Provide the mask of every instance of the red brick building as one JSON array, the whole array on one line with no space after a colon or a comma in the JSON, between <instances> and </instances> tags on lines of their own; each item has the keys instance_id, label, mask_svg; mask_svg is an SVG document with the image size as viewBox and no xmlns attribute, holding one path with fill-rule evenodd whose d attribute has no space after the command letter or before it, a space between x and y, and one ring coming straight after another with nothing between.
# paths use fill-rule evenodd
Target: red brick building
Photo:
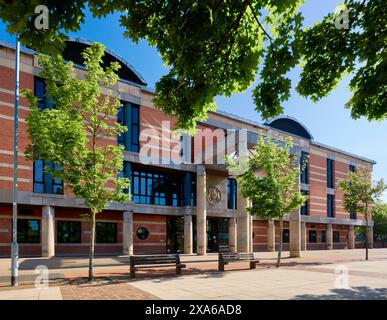
<instances>
[{"instance_id":1,"label":"red brick building","mask_svg":"<svg viewBox=\"0 0 387 320\"><path fill-rule=\"evenodd\" d=\"M131 179L132 201L122 204L113 203L102 213L97 216L97 254L136 254L178 252L203 254L217 251L220 246L227 245L232 250L241 252L275 250L281 236L292 255L298 255L301 250L355 248L354 227L364 225L363 218L346 212L343 207L343 196L338 187L338 181L347 177L349 171L362 166L372 168L374 161L316 142L307 128L295 119L283 116L264 125L221 112L211 112L207 121L198 124L198 134L194 137L171 135L175 120L152 106L153 92L131 65L108 49L105 56L106 62L115 61L120 63L120 80L115 89L121 92L122 107L117 120L128 127L128 132L118 138L118 142L125 146L125 168L123 174ZM81 216L86 211L81 200L74 197L60 181L54 180L43 171L44 164L38 161L34 163L27 161L23 152L28 143L25 119L29 111L27 101L21 97L19 108L18 240L21 256L80 255L88 253L90 226ZM224 153L242 152L255 144L259 135L290 136L294 144L293 152L301 159L308 155L309 161L300 178L300 190L309 196L308 202L300 211L294 212L286 219L284 233L280 236L276 222L251 217L244 212L250 201L240 196L236 183L224 164ZM0 41L0 256L9 256L11 251L12 221L14 62L14 46ZM34 51L23 49L20 61L20 88L30 88L40 99L40 108L50 107L44 96L44 80L38 77L40 71ZM71 39L67 44L63 57L74 62L77 74L84 72L80 52L91 43L78 39ZM226 137L226 147L222 147Z\"/></svg>"}]
</instances>

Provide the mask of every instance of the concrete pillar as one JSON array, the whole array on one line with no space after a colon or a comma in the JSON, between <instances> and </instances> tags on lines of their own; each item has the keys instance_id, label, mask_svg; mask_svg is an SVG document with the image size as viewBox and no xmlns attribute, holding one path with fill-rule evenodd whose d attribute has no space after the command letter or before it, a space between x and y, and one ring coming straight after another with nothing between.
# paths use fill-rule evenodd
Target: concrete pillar
<instances>
[{"instance_id":1,"label":"concrete pillar","mask_svg":"<svg viewBox=\"0 0 387 320\"><path fill-rule=\"evenodd\" d=\"M349 227L348 238L348 249L355 249L355 227L354 225L350 225Z\"/></svg>"},{"instance_id":2,"label":"concrete pillar","mask_svg":"<svg viewBox=\"0 0 387 320\"><path fill-rule=\"evenodd\" d=\"M303 251L307 250L307 243L306 224L305 222L301 222L301 250Z\"/></svg>"},{"instance_id":3,"label":"concrete pillar","mask_svg":"<svg viewBox=\"0 0 387 320\"><path fill-rule=\"evenodd\" d=\"M298 208L297 210L293 210L289 215L289 245L290 257L300 257L301 255L301 220L300 211ZM296 191L300 192L300 176L299 176L295 187ZM297 150L297 156L300 157L300 152L301 151ZM298 160L297 163L299 163Z\"/></svg>"},{"instance_id":4,"label":"concrete pillar","mask_svg":"<svg viewBox=\"0 0 387 320\"><path fill-rule=\"evenodd\" d=\"M368 229L368 248L371 249L373 248L374 239L373 232L373 226L369 226Z\"/></svg>"},{"instance_id":5,"label":"concrete pillar","mask_svg":"<svg viewBox=\"0 0 387 320\"><path fill-rule=\"evenodd\" d=\"M128 255L133 255L133 212L131 211L126 211L124 212L123 213L123 254Z\"/></svg>"},{"instance_id":6,"label":"concrete pillar","mask_svg":"<svg viewBox=\"0 0 387 320\"><path fill-rule=\"evenodd\" d=\"M326 238L327 242L327 250L332 250L333 248L333 226L330 222L329 224L327 224Z\"/></svg>"},{"instance_id":7,"label":"concrete pillar","mask_svg":"<svg viewBox=\"0 0 387 320\"><path fill-rule=\"evenodd\" d=\"M42 229L42 257L51 257L55 256L55 211L54 207L50 206L44 206L42 209L42 221L41 225Z\"/></svg>"},{"instance_id":8,"label":"concrete pillar","mask_svg":"<svg viewBox=\"0 0 387 320\"><path fill-rule=\"evenodd\" d=\"M229 247L230 251L234 253L237 252L237 219L234 217L233 217L229 219Z\"/></svg>"},{"instance_id":9,"label":"concrete pillar","mask_svg":"<svg viewBox=\"0 0 387 320\"><path fill-rule=\"evenodd\" d=\"M193 252L193 231L192 216L191 214L187 214L185 215L184 216L184 253L188 254L192 254Z\"/></svg>"},{"instance_id":10,"label":"concrete pillar","mask_svg":"<svg viewBox=\"0 0 387 320\"><path fill-rule=\"evenodd\" d=\"M251 235L250 230L251 232L250 225L250 214L246 212L246 208L250 205L248 199L243 198L240 192L239 187L237 190L237 209L238 213L237 226L237 252L249 252L250 250Z\"/></svg>"},{"instance_id":11,"label":"concrete pillar","mask_svg":"<svg viewBox=\"0 0 387 320\"><path fill-rule=\"evenodd\" d=\"M206 255L207 249L207 231L206 202L206 174L205 167L201 165L197 166L197 204L196 208L197 226L196 233L197 231L197 255Z\"/></svg>"},{"instance_id":12,"label":"concrete pillar","mask_svg":"<svg viewBox=\"0 0 387 320\"><path fill-rule=\"evenodd\" d=\"M273 252L275 251L275 223L273 219L269 219L268 222L267 235L268 241L267 246L267 250Z\"/></svg>"}]
</instances>

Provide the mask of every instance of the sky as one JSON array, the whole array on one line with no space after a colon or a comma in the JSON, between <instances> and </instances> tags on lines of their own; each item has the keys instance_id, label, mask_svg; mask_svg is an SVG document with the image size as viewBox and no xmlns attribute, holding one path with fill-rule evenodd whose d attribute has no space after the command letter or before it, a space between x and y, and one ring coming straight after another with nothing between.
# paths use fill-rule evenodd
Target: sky
<instances>
[{"instance_id":1,"label":"sky","mask_svg":"<svg viewBox=\"0 0 387 320\"><path fill-rule=\"evenodd\" d=\"M353 120L350 115L350 111L343 107L352 94L347 88L350 77L346 77L328 97L321 99L317 104L300 96L293 90L291 98L284 104L284 114L296 118L307 127L313 136L315 141L375 160L377 163L374 168L374 179L384 178L387 183L387 120L379 122L370 122L364 118ZM146 41L142 41L136 44L123 36L124 29L119 24L119 15L111 15L101 19L95 19L88 13L80 30L69 35L100 42L129 62L142 76L152 89L161 76L167 73L157 49L148 45ZM234 95L228 98L216 97L218 109L252 120L263 122L259 114L255 111L255 107L251 93L254 83L246 92ZM301 9L305 18L304 25L309 26L322 19L325 14L334 10L340 1L332 0L306 0ZM6 33L6 26L0 19L0 39L14 43L15 37ZM293 84L297 83L299 69L290 73ZM387 192L383 199L387 202Z\"/></svg>"}]
</instances>

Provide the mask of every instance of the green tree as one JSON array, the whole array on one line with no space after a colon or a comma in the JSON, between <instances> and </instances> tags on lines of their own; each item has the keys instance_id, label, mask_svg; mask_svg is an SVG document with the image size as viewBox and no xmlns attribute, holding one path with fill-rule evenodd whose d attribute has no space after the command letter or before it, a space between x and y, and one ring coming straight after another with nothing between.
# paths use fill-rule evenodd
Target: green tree
<instances>
[{"instance_id":1,"label":"green tree","mask_svg":"<svg viewBox=\"0 0 387 320\"><path fill-rule=\"evenodd\" d=\"M59 54L52 57L41 55L38 59L39 65L43 68L40 74L46 81L46 96L56 108L39 110L37 105L38 99L29 91L24 92L30 104L30 112L26 118L29 136L32 142L25 151L30 160L42 159L52 162L55 169L46 166L45 170L49 172L56 178L63 179L66 187L73 192L75 196L84 200L85 206L91 210L87 217L90 222L89 281L93 281L93 260L94 254L96 214L102 211L110 201L122 202L129 200L129 196L123 192L129 185L128 179L117 176L123 167L123 147L111 144L110 140L128 129L110 119L116 116L120 103L110 89L107 95L101 95L101 86L110 87L116 83L118 79L116 72L120 66L115 62L103 69L102 58L104 54L104 45L95 43L83 52L86 74L82 80L74 74L72 61L65 63Z\"/></svg>"},{"instance_id":2,"label":"green tree","mask_svg":"<svg viewBox=\"0 0 387 320\"><path fill-rule=\"evenodd\" d=\"M373 217L374 209L373 211L373 206L380 197L383 191L387 189L387 185L385 185L383 179L376 182L372 182L371 171L365 167L357 168L355 172L350 172L348 180L341 180L339 183L340 188L344 193L344 206L347 211L359 214L363 214L366 224L365 229L366 237L365 235L366 260L368 260L368 249L369 224Z\"/></svg>"},{"instance_id":3,"label":"green tree","mask_svg":"<svg viewBox=\"0 0 387 320\"><path fill-rule=\"evenodd\" d=\"M151 0L136 1L130 0L97 0L85 2L78 0L67 1L31 0L22 1L0 0L0 18L7 23L7 29L11 34L19 33L22 43L40 51L52 51L63 47L65 34L79 29L85 18L85 13L89 9L94 17L102 17L114 12L120 13L120 23L125 29L124 35L136 42L143 39L157 48L165 64L170 67L167 75L162 76L156 85L156 97L154 104L166 113L178 117L178 127L193 131L196 121L205 119L208 111L215 108L214 97L218 95L228 96L245 90L255 81L260 66L257 85L252 92L257 111L266 119L281 114L283 110L283 102L289 99L293 85L288 73L292 69L300 65L302 69L299 81L295 86L298 93L316 101L328 95L345 75L351 74L350 88L352 95L345 107L351 109L352 117L366 116L370 120L379 120L387 118L387 80L385 76L387 68L386 42L387 16L384 0L345 0L341 11L331 12L318 23L304 28L300 10L303 0L245 0L241 1L223 0L180 1L176 0L155 1ZM34 21L37 16L34 11L37 4L46 4L50 14L49 31L35 30Z\"/></svg>"},{"instance_id":4,"label":"green tree","mask_svg":"<svg viewBox=\"0 0 387 320\"><path fill-rule=\"evenodd\" d=\"M284 141L275 141L268 138L266 139L260 138L257 145L252 149L252 154L247 161L242 157L236 160L230 157L227 158L227 164L230 171L237 173L237 181L242 195L252 201L252 206L246 209L248 213L261 218L278 219L280 231L280 243L277 262L277 267L279 267L281 262L283 226L283 218L292 211L299 209L307 199L297 188L300 174L300 167L297 160L297 157L289 153L289 149L293 146L290 140Z\"/></svg>"},{"instance_id":5,"label":"green tree","mask_svg":"<svg viewBox=\"0 0 387 320\"><path fill-rule=\"evenodd\" d=\"M377 201L372 207L372 212L373 212L372 216L374 224L374 237L376 241L387 241L387 203L385 203L381 201Z\"/></svg>"}]
</instances>

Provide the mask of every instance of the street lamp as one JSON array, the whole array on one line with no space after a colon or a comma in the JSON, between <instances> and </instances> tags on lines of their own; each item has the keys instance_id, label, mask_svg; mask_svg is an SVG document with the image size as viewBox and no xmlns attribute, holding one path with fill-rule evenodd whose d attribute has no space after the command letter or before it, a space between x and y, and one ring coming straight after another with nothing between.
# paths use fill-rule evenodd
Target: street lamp
<instances>
[{"instance_id":1,"label":"street lamp","mask_svg":"<svg viewBox=\"0 0 387 320\"><path fill-rule=\"evenodd\" d=\"M18 286L18 255L17 230L17 178L18 174L17 170L18 144L18 115L19 93L19 67L20 45L19 38L16 34L15 61L15 75L14 98L14 137L13 160L13 192L12 196L13 206L13 213L12 218L13 222L12 227L12 236L11 259L11 286Z\"/></svg>"}]
</instances>

